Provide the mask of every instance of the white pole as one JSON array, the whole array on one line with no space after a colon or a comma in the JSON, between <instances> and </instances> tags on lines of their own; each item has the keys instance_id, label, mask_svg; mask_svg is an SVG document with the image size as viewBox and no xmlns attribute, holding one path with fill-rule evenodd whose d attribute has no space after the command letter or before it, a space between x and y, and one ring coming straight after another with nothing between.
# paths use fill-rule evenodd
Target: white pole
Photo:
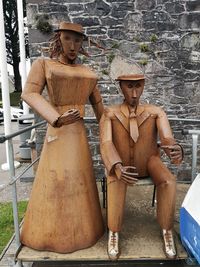
<instances>
[{"instance_id":1,"label":"white pole","mask_svg":"<svg viewBox=\"0 0 200 267\"><path fill-rule=\"evenodd\" d=\"M21 62L20 67L22 82L22 89L23 89L27 78L26 63L25 47L24 32L24 25L23 8L23 4L22 0L17 0L18 21L19 36L20 52L20 60ZM23 107L24 115L30 114L29 113L29 107L24 101L23 103Z\"/></svg>"},{"instance_id":2,"label":"white pole","mask_svg":"<svg viewBox=\"0 0 200 267\"><path fill-rule=\"evenodd\" d=\"M5 135L10 134L11 132L11 118L10 105L9 86L8 78L7 63L7 57L5 39L4 17L3 12L3 0L0 0L0 48L0 67L1 73L2 93L3 110L4 116L4 127ZM7 163L9 162L8 151L8 141L6 141L6 153Z\"/></svg>"}]
</instances>

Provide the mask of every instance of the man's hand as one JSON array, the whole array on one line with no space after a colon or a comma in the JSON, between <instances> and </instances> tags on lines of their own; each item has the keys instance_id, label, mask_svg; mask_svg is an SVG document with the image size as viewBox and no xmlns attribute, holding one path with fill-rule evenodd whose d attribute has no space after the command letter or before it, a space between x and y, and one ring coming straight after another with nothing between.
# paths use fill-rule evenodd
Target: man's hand
<instances>
[{"instance_id":1,"label":"man's hand","mask_svg":"<svg viewBox=\"0 0 200 267\"><path fill-rule=\"evenodd\" d=\"M118 179L121 180L128 185L134 185L138 180L139 179L135 178L136 176L137 178L138 174L136 171L136 168L132 166L122 166L122 164L121 163L117 163L114 168L115 173Z\"/></svg>"},{"instance_id":2,"label":"man's hand","mask_svg":"<svg viewBox=\"0 0 200 267\"><path fill-rule=\"evenodd\" d=\"M64 125L71 124L75 122L80 119L80 112L78 110L74 109L71 109L67 111L61 115L58 119L56 123L56 127L60 127Z\"/></svg>"},{"instance_id":3,"label":"man's hand","mask_svg":"<svg viewBox=\"0 0 200 267\"><path fill-rule=\"evenodd\" d=\"M165 150L165 149L169 151L167 154L169 155L171 162L171 163L176 164L180 164L183 158L183 150L181 146L177 144L173 145L161 145L160 147Z\"/></svg>"}]
</instances>

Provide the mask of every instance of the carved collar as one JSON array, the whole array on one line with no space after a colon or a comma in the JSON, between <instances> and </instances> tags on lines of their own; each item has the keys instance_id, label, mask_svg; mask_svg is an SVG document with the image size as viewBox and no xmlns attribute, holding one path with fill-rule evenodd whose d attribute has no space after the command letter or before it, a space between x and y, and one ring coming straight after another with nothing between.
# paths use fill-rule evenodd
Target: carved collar
<instances>
[{"instance_id":1,"label":"carved collar","mask_svg":"<svg viewBox=\"0 0 200 267\"><path fill-rule=\"evenodd\" d=\"M128 106L126 103L124 103L120 105L120 109L114 111L114 113L116 117L121 123L128 132L130 131L129 128L129 118L130 114ZM139 127L145 120L149 118L150 114L149 112L145 111L145 109L144 107L139 105L137 108L136 113L136 118L138 126Z\"/></svg>"}]
</instances>

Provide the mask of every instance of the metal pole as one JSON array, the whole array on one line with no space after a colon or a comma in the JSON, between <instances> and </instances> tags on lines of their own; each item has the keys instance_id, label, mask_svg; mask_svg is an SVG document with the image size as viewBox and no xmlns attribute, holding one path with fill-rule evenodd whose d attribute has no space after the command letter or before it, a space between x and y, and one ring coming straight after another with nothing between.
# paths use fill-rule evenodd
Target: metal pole
<instances>
[{"instance_id":1,"label":"metal pole","mask_svg":"<svg viewBox=\"0 0 200 267\"><path fill-rule=\"evenodd\" d=\"M19 248L21 244L20 241L20 236L19 221L18 216L17 197L17 193L16 182L12 184L12 200L13 214L14 222L15 236L17 247ZM12 139L11 139L7 141L7 142L9 154L9 163L10 169L9 167L10 180L14 180L15 178L14 158L14 154L13 149ZM21 267L23 266L21 261L17 261L17 263L15 266Z\"/></svg>"},{"instance_id":2,"label":"metal pole","mask_svg":"<svg viewBox=\"0 0 200 267\"><path fill-rule=\"evenodd\" d=\"M197 152L198 138L198 134L192 134L192 142L193 140L192 145L192 182L193 182L196 176L197 160Z\"/></svg>"},{"instance_id":3,"label":"metal pole","mask_svg":"<svg viewBox=\"0 0 200 267\"><path fill-rule=\"evenodd\" d=\"M22 0L17 0L18 21L19 36L20 52L20 62L21 60L20 69L22 81L22 87L23 89L27 78L26 63L25 47L24 32L24 25L23 8L23 4ZM23 107L24 115L30 114L29 113L29 107L24 101L23 103Z\"/></svg>"},{"instance_id":4,"label":"metal pole","mask_svg":"<svg viewBox=\"0 0 200 267\"><path fill-rule=\"evenodd\" d=\"M20 237L19 226L18 215L17 200L17 196L16 183L13 183L12 186L12 199L13 213L14 221L15 235L16 241L18 248L20 245ZM10 167L9 172L10 176L10 180L14 180L15 178L14 158L13 148L12 139L11 139L9 140L8 141L9 159L9 163Z\"/></svg>"},{"instance_id":5,"label":"metal pole","mask_svg":"<svg viewBox=\"0 0 200 267\"><path fill-rule=\"evenodd\" d=\"M3 2L4 1L0 0L0 48L0 67L1 73L2 93L3 110L4 116L4 127L5 135L7 135L11 133L11 122L10 105L9 86L8 78L7 65L7 57L5 39L4 17L3 12ZM9 162L8 149L8 145L6 141L6 154L7 162Z\"/></svg>"}]
</instances>

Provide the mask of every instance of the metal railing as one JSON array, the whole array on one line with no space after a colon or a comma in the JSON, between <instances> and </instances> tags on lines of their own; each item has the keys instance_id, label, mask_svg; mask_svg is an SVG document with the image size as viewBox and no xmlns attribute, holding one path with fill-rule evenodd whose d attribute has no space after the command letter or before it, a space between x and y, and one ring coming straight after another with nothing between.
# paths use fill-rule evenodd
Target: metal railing
<instances>
[{"instance_id":1,"label":"metal railing","mask_svg":"<svg viewBox=\"0 0 200 267\"><path fill-rule=\"evenodd\" d=\"M0 193L4 190L9 186L13 187L12 188L12 203L14 223L14 226L16 242L16 243L19 249L21 245L20 240L20 230L18 218L17 197L16 183L19 178L39 160L39 157L26 167L19 175L15 176L14 157L14 153L12 139L13 138L21 134L36 128L45 124L46 124L46 121L42 121L32 126L29 126L25 128L14 133L8 135L0 136L0 143L4 143L5 141L8 151L9 175L10 181L2 187L0 189ZM190 181L193 181L196 175L196 170L197 170L196 166L197 162L197 155L198 135L200 134L200 130L183 130L182 132L184 135L189 134L193 135L192 136L192 180ZM173 121L194 122L200 122L200 120L191 119L173 118L169 118L169 121ZM96 119L92 118L84 118L85 122L88 123L92 123L96 122ZM22 265L21 261L18 261L18 266L22 267Z\"/></svg>"},{"instance_id":2,"label":"metal railing","mask_svg":"<svg viewBox=\"0 0 200 267\"><path fill-rule=\"evenodd\" d=\"M28 166L22 173L15 177L14 155L14 152L12 138L13 138L21 134L31 130L40 126L46 123L47 122L43 121L41 122L36 124L32 126L27 127L14 133L8 135L0 136L0 143L4 143L5 141L8 151L8 156L9 176L9 183L6 184L2 187L1 188L0 192L2 191L9 186L13 187L12 188L12 206L13 212L14 226L16 243L19 249L20 245L21 247L20 238L20 230L18 217L17 196L17 192L16 183L19 178L35 163L39 160L37 159ZM20 261L19 260L18 265L21 267L22 265Z\"/></svg>"},{"instance_id":3,"label":"metal railing","mask_svg":"<svg viewBox=\"0 0 200 267\"><path fill-rule=\"evenodd\" d=\"M200 134L200 130L183 130L182 133L184 135L192 135L192 175L191 182L193 182L197 174L197 153L198 141L198 137Z\"/></svg>"}]
</instances>

